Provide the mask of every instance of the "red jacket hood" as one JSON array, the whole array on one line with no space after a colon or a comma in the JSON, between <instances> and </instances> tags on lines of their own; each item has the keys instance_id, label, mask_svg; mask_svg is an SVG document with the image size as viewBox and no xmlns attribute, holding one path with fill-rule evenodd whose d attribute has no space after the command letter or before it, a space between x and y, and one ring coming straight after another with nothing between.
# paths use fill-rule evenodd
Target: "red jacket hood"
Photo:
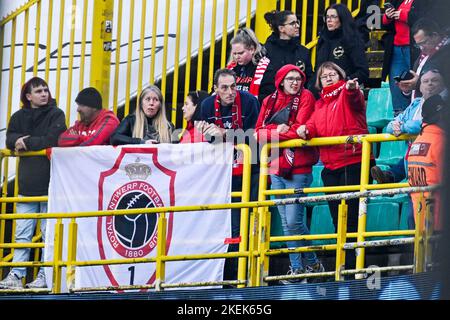
<instances>
[{"instance_id":1,"label":"red jacket hood","mask_svg":"<svg viewBox=\"0 0 450 320\"><path fill-rule=\"evenodd\" d=\"M302 86L303 88L307 80L305 74L300 68L296 66L291 64L287 64L278 70L275 76L275 85L276 89L280 92L283 92L283 90L280 86L281 83L286 76L290 71L296 71L300 73L303 80L302 82Z\"/></svg>"}]
</instances>

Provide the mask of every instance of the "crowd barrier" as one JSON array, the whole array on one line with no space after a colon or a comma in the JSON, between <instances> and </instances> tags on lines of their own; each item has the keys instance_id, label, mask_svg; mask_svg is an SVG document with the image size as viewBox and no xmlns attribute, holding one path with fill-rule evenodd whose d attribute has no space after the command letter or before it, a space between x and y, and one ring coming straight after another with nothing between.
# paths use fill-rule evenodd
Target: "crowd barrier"
<instances>
[{"instance_id":1,"label":"crowd barrier","mask_svg":"<svg viewBox=\"0 0 450 320\"><path fill-rule=\"evenodd\" d=\"M250 173L251 153L248 145L238 145L244 156L244 167L242 191L232 193L232 196L241 198L241 203L164 207L145 209L135 209L108 211L97 211L74 213L12 214L6 213L6 203L46 201L48 197L18 197L16 187L12 197L7 197L7 168L3 170L3 184L1 201L0 228L0 275L4 267L23 266L37 268L41 266L53 267L53 283L51 289L23 289L23 291L37 292L48 291L59 293L61 289L61 277L62 267L66 268L67 287L72 291L149 289L162 290L166 288L220 285L233 285L241 288L266 285L271 281L294 278L319 277L333 277L338 281L343 280L343 275L363 275L375 268L364 268L365 247L400 245L414 243L414 265L381 267L377 271L403 270L426 271L431 249L429 244L432 234L432 223L418 223L415 230L371 232L366 231L367 198L383 195L430 191L436 187L417 187L411 188L406 184L369 185L368 179L371 143L411 139L406 135L398 137L386 134L376 134L312 139L308 141L300 140L293 140L276 144L267 144L262 149L260 161L259 201L250 201ZM283 147L321 146L322 145L362 143L363 147L361 179L361 185L314 188L306 188L302 190L267 190L268 154L271 148ZM155 258L141 258L91 261L80 261L76 260L77 246L77 219L85 217L128 215L141 213L161 215L158 220L157 254ZM166 212L173 212L226 209L241 208L241 239L238 252L218 254L207 254L167 256L165 252ZM309 203L340 199L337 233L331 234L286 236L270 237L270 215L268 207L296 203ZM105 265L156 262L156 279L153 284L144 286L116 286L88 288L74 288L75 268L92 265ZM14 238L9 242L5 241L6 221L12 220L12 234L16 219L37 219L57 219L54 241L54 260L41 263L38 259L39 252L35 253L34 261L24 262L12 262L12 252L4 256L5 249L12 249L22 247L43 248L43 244L39 242L39 233L34 237L32 243L14 243ZM231 258L239 257L238 279L213 282L165 284L165 262L172 261ZM269 276L268 272L269 260L271 256L296 252L317 251L336 251L336 265L335 270L322 273L294 275ZM281 249L270 249L270 243L275 242L302 239L312 240L327 239L336 239L337 244ZM347 234L345 201L351 198L360 198L358 232ZM273 194L284 194L311 193L316 192L344 192L339 194L270 200L266 200L267 196ZM355 270L344 270L345 251L358 249L357 264ZM10 157L35 156L46 156L46 151L17 153L7 150L1 150L1 160ZM68 243L63 244L63 218L71 218ZM399 236L397 239L367 241L367 237L384 237ZM68 260L62 259L62 245L67 245L68 251ZM356 242L348 242L347 238L356 238ZM428 209L426 222L431 219Z\"/></svg>"}]
</instances>

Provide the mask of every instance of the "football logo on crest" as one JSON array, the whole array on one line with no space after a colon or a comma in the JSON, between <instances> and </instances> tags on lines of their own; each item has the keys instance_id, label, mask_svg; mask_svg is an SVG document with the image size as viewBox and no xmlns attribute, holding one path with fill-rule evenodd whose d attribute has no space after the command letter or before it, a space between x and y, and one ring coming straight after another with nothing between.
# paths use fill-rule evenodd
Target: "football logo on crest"
<instances>
[{"instance_id":1,"label":"football logo on crest","mask_svg":"<svg viewBox=\"0 0 450 320\"><path fill-rule=\"evenodd\" d=\"M108 240L116 252L124 257L131 258L136 258L145 256L156 246L157 238L157 214L148 214L143 213L130 215L110 216L106 217L106 232ZM140 162L139 157L135 163L129 164L125 166L125 171L127 175L132 181L125 184L114 191L108 205L108 210L134 209L145 208L163 207L164 205L161 198L153 187L148 183L144 181L151 174L151 170L149 166Z\"/></svg>"}]
</instances>

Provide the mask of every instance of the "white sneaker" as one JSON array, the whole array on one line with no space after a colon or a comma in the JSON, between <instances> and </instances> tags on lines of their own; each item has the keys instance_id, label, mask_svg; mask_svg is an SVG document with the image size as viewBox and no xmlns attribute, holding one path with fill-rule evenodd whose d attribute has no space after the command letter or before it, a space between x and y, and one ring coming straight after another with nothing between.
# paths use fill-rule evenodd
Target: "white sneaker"
<instances>
[{"instance_id":1,"label":"white sneaker","mask_svg":"<svg viewBox=\"0 0 450 320\"><path fill-rule=\"evenodd\" d=\"M5 289L22 289L23 287L22 280L16 276L13 272L10 272L4 279L0 281L0 288Z\"/></svg>"},{"instance_id":2,"label":"white sneaker","mask_svg":"<svg viewBox=\"0 0 450 320\"><path fill-rule=\"evenodd\" d=\"M35 280L25 285L26 288L47 288L47 284L46 282L45 275L43 272L39 272Z\"/></svg>"},{"instance_id":3,"label":"white sneaker","mask_svg":"<svg viewBox=\"0 0 450 320\"><path fill-rule=\"evenodd\" d=\"M307 283L307 279L306 278L300 279L302 278L295 278L291 279L286 279L278 281L282 284L286 284L303 283ZM301 269L293 269L291 265L287 274L288 275L294 275L303 274L305 270Z\"/></svg>"}]
</instances>

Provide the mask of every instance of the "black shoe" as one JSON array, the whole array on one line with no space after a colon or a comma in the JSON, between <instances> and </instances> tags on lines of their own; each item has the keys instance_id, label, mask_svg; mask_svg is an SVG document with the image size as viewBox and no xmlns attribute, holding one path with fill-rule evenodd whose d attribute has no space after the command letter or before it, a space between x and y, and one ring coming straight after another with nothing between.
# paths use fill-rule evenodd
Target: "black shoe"
<instances>
[{"instance_id":1,"label":"black shoe","mask_svg":"<svg viewBox=\"0 0 450 320\"><path fill-rule=\"evenodd\" d=\"M393 174L388 171L386 171L380 170L382 169L377 166L373 166L370 170L372 178L377 181L378 184L393 183L394 183L394 179L392 175Z\"/></svg>"}]
</instances>

